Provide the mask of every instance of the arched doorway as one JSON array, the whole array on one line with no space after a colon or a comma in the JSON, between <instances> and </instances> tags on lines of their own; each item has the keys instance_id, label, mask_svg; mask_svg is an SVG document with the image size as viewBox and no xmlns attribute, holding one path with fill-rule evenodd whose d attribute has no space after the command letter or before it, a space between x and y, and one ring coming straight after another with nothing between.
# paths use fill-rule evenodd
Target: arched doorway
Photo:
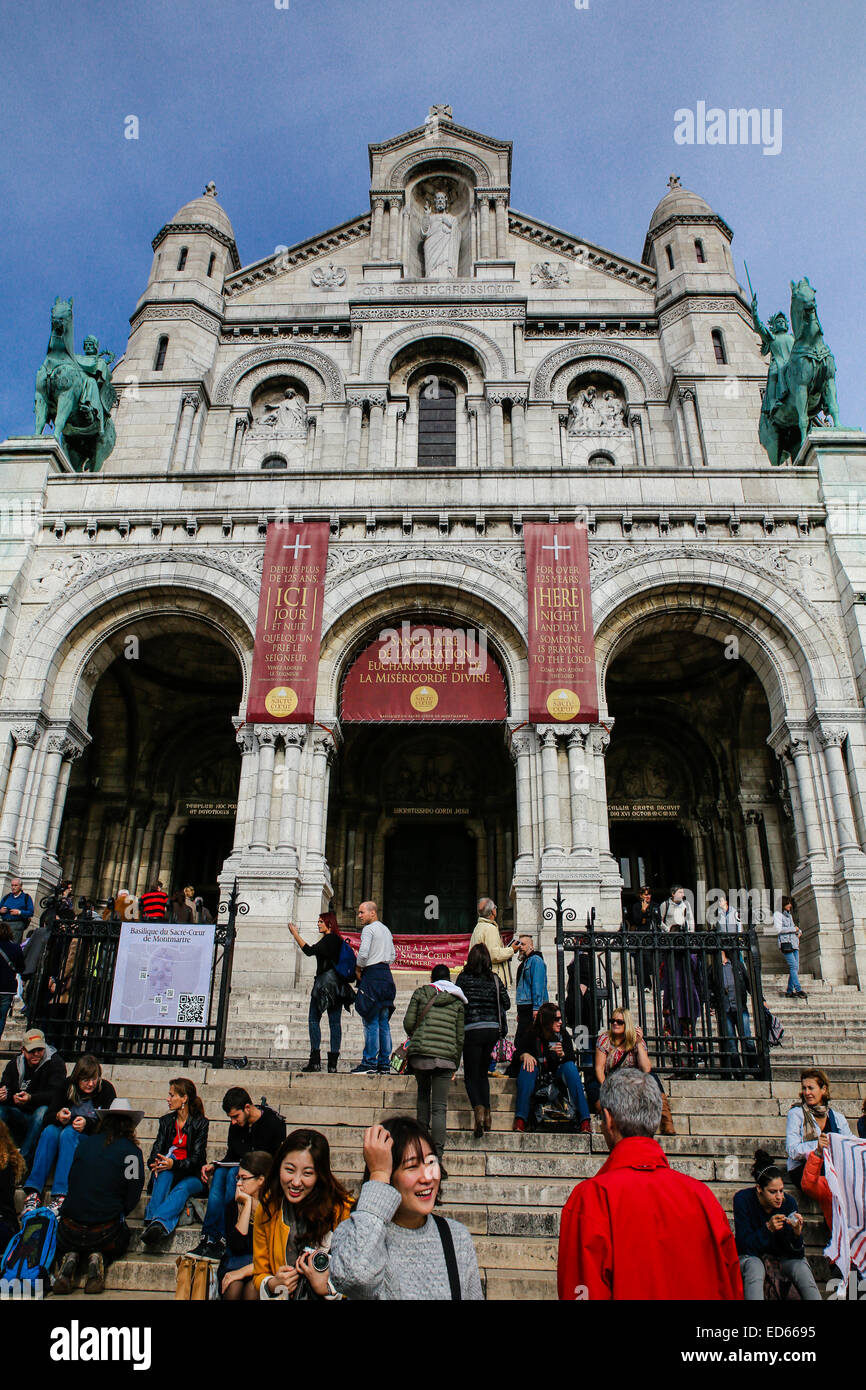
<instances>
[{"instance_id":1,"label":"arched doorway","mask_svg":"<svg viewBox=\"0 0 866 1390\"><path fill-rule=\"evenodd\" d=\"M606 766L611 849L623 876L623 908L627 914L643 881L649 883L657 899L663 899L672 882L681 882L695 893L698 909L716 889L737 894L743 919L770 903L770 893L786 891L796 859L777 768L766 742L770 729L770 710L764 690L751 665L731 647L696 630L699 619L693 614L670 614L663 623L638 624L619 647L606 673L607 706L615 722Z\"/></svg>"},{"instance_id":2,"label":"arched doorway","mask_svg":"<svg viewBox=\"0 0 866 1390\"><path fill-rule=\"evenodd\" d=\"M58 855L65 874L73 879L76 892L91 897L107 897L123 887L136 894L156 876L171 890L191 883L215 914L219 897L217 875L232 846L240 762L231 722L243 692L237 655L212 626L175 618L149 621L144 637L131 624L120 652L97 680L87 717L91 743L73 770L62 821Z\"/></svg>"}]
</instances>

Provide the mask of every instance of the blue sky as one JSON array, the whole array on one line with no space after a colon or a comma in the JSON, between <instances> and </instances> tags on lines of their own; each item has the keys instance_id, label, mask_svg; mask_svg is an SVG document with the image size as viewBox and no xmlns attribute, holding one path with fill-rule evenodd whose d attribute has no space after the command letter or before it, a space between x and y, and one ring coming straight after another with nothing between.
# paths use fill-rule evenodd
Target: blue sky
<instances>
[{"instance_id":1,"label":"blue sky","mask_svg":"<svg viewBox=\"0 0 866 1390\"><path fill-rule=\"evenodd\" d=\"M512 205L621 254L639 260L649 219L672 171L707 199L735 230L733 249L740 279L745 256L765 315L789 303L789 280L807 274L815 287L825 335L835 354L842 424L866 424L863 313L863 252L866 209L863 0L838 0L826 8L804 0L590 0L586 11L565 0L294 0L283 10L271 0L31 0L4 8L0 228L5 261L0 436L32 432L33 381L47 343L50 306L56 294L75 296L76 346L89 331L120 355L151 261L150 239L177 210L214 178L245 264L368 209L367 145L423 123L431 102L450 102L459 123L514 142ZM673 112L701 101L709 106L782 108L784 140L777 157L752 146L675 145ZM124 119L139 117L140 139L124 139Z\"/></svg>"}]
</instances>

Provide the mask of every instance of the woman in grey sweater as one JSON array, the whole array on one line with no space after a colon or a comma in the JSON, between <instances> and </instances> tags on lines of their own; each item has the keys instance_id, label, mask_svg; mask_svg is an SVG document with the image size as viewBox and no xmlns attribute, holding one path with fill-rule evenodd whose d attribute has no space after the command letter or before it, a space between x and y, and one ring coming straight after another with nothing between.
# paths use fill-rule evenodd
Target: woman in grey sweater
<instances>
[{"instance_id":1,"label":"woman in grey sweater","mask_svg":"<svg viewBox=\"0 0 866 1390\"><path fill-rule=\"evenodd\" d=\"M350 1300L383 1301L412 1300L440 1301L484 1299L471 1233L459 1222L433 1214L441 1182L441 1168L428 1130L413 1118L397 1116L366 1130L364 1138L365 1175L360 1197L349 1218L334 1230L330 1253L330 1275L335 1288Z\"/></svg>"}]
</instances>

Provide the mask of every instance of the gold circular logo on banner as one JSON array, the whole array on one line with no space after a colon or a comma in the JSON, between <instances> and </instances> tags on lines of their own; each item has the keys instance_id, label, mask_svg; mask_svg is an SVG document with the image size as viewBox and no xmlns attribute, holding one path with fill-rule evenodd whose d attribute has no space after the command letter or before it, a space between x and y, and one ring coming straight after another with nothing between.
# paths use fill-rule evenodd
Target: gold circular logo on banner
<instances>
[{"instance_id":1,"label":"gold circular logo on banner","mask_svg":"<svg viewBox=\"0 0 866 1390\"><path fill-rule=\"evenodd\" d=\"M298 696L292 688L283 686L271 689L265 697L264 704L268 713L275 717L292 715L298 704Z\"/></svg>"},{"instance_id":2,"label":"gold circular logo on banner","mask_svg":"<svg viewBox=\"0 0 866 1390\"><path fill-rule=\"evenodd\" d=\"M552 691L547 700L546 707L552 718L560 720L567 720L572 718L580 712L580 699L574 691L564 688Z\"/></svg>"},{"instance_id":3,"label":"gold circular logo on banner","mask_svg":"<svg viewBox=\"0 0 866 1390\"><path fill-rule=\"evenodd\" d=\"M428 686L421 686L412 690L410 697L410 703L416 711L424 713L432 711L438 705L439 697L435 689Z\"/></svg>"}]
</instances>

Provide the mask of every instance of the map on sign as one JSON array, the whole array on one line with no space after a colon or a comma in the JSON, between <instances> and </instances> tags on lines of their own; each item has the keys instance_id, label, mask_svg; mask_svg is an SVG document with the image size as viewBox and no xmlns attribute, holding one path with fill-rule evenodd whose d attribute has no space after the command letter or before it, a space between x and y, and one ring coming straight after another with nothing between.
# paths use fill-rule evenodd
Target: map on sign
<instances>
[{"instance_id":1,"label":"map on sign","mask_svg":"<svg viewBox=\"0 0 866 1390\"><path fill-rule=\"evenodd\" d=\"M157 923L132 922L123 924L118 948L109 1018L109 1023L163 1027L202 1027L207 1026L214 939L214 924Z\"/></svg>"}]
</instances>

